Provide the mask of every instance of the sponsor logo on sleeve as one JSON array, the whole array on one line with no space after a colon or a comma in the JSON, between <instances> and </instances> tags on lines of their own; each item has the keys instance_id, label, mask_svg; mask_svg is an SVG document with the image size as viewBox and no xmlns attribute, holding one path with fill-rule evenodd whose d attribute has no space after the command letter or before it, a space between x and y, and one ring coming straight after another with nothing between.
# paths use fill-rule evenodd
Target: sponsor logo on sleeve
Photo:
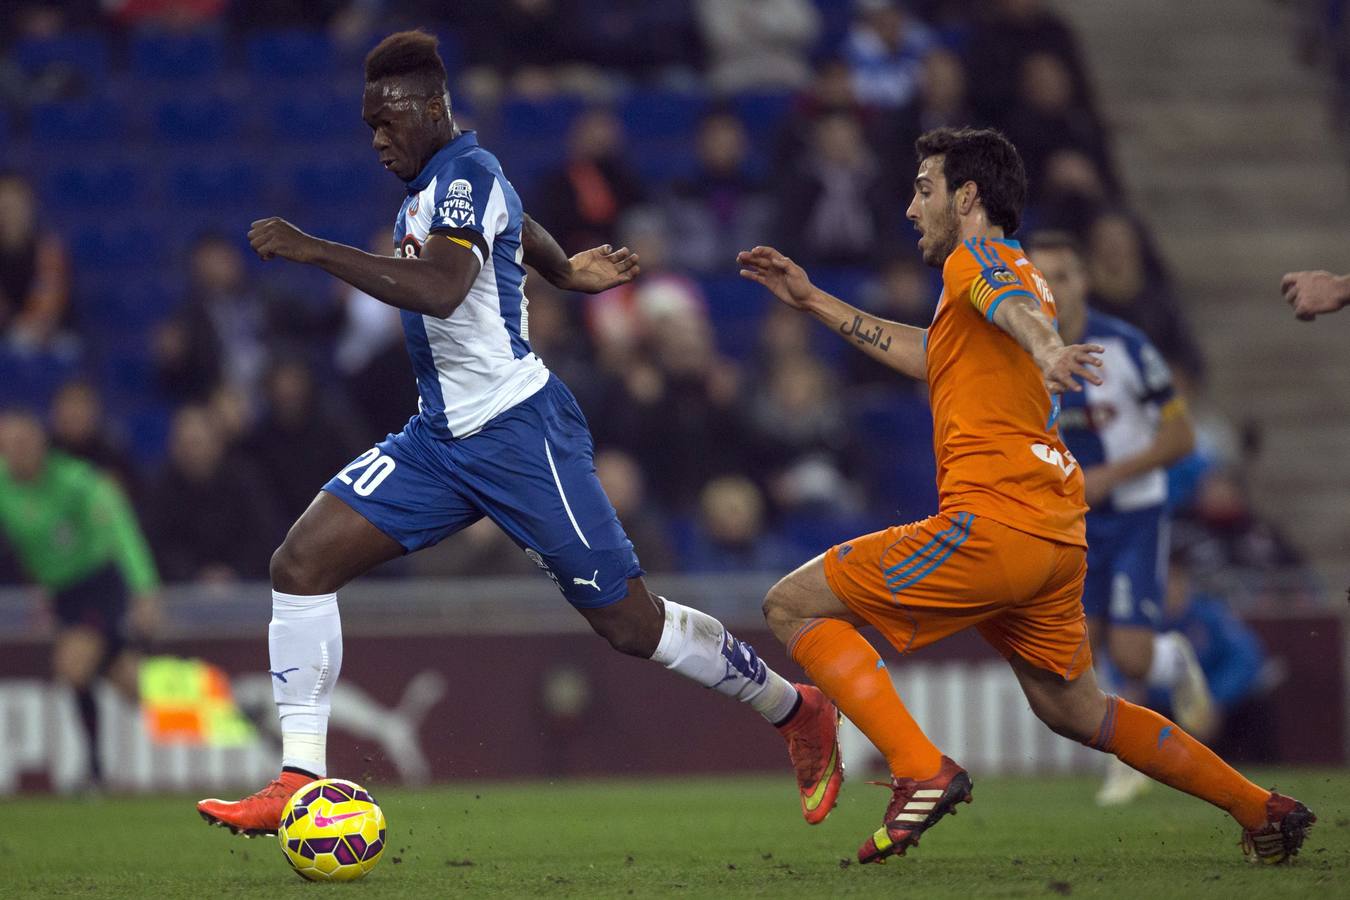
<instances>
[{"instance_id":1,"label":"sponsor logo on sleeve","mask_svg":"<svg viewBox=\"0 0 1350 900\"><path fill-rule=\"evenodd\" d=\"M471 227L477 224L473 204L471 183L465 179L457 179L451 182L437 212L438 217L442 223L455 228Z\"/></svg>"}]
</instances>

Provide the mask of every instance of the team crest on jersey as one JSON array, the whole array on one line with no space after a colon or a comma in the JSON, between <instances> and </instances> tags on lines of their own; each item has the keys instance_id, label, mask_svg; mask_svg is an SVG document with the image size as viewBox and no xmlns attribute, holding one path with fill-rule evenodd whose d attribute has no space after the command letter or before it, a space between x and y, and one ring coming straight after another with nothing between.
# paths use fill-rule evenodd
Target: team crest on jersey
<instances>
[{"instance_id":1,"label":"team crest on jersey","mask_svg":"<svg viewBox=\"0 0 1350 900\"><path fill-rule=\"evenodd\" d=\"M995 289L1012 284L1016 284L1019 280L1016 274L1003 265L984 269L982 276L991 288Z\"/></svg>"},{"instance_id":2,"label":"team crest on jersey","mask_svg":"<svg viewBox=\"0 0 1350 900\"><path fill-rule=\"evenodd\" d=\"M456 179L450 183L445 196L438 210L438 216L444 224L457 228L473 226L476 222L473 206L471 183L465 179Z\"/></svg>"}]
</instances>

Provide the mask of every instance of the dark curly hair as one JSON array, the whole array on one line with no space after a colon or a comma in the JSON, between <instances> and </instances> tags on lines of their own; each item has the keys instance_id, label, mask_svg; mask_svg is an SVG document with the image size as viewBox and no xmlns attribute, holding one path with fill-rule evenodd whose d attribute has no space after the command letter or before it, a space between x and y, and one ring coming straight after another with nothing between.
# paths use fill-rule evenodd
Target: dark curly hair
<instances>
[{"instance_id":1,"label":"dark curly hair","mask_svg":"<svg viewBox=\"0 0 1350 900\"><path fill-rule=\"evenodd\" d=\"M419 80L428 92L440 93L445 91L448 79L444 63L438 52L439 40L436 36L421 30L412 30L394 33L386 37L369 52L365 59L365 80L368 84L390 77L409 77Z\"/></svg>"},{"instance_id":2,"label":"dark curly hair","mask_svg":"<svg viewBox=\"0 0 1350 900\"><path fill-rule=\"evenodd\" d=\"M967 182L974 182L991 223L1002 228L1007 236L1014 234L1020 226L1022 209L1026 201L1028 190L1026 171L1020 155L1012 143L998 130L988 129L942 127L923 134L916 141L915 148L919 161L938 155L943 156L943 169L949 192L953 193Z\"/></svg>"}]
</instances>

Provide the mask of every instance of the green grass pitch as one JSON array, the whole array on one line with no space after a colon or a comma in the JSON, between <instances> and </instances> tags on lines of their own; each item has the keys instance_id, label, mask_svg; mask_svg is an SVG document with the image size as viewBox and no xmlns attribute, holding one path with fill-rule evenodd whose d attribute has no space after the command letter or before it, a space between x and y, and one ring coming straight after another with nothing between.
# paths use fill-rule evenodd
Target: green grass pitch
<instances>
[{"instance_id":1,"label":"green grass pitch","mask_svg":"<svg viewBox=\"0 0 1350 900\"><path fill-rule=\"evenodd\" d=\"M822 826L808 827L799 817L790 777L494 784L383 791L371 784L389 819L390 848L369 878L347 885L309 885L291 873L273 839L246 840L203 824L188 797L19 798L0 801L1 895L17 897L313 898L331 893L353 898L466 897L808 897L908 895L937 898L1074 896L1112 898L1350 897L1350 771L1258 771L1261 781L1306 800L1321 819L1295 866L1253 867L1240 857L1237 828L1226 816L1199 801L1156 787L1127 809L1099 810L1090 802L1097 782L1086 778L976 779L975 802L936 827L908 857L865 868L851 862L858 844L877 825L888 794L857 779L846 784L839 807Z\"/></svg>"}]
</instances>

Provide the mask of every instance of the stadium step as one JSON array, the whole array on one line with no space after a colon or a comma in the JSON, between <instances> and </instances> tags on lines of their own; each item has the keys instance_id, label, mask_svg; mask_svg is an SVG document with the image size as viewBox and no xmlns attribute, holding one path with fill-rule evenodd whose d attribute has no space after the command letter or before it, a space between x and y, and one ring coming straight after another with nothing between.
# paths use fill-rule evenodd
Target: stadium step
<instances>
[{"instance_id":1,"label":"stadium step","mask_svg":"<svg viewBox=\"0 0 1350 900\"><path fill-rule=\"evenodd\" d=\"M1257 502L1337 584L1350 577L1350 562L1342 551L1350 537L1350 487L1343 478L1327 478L1328 461L1350 458L1350 356L1344 352L1345 322L1301 323L1294 321L1280 298L1279 279L1286 270L1305 268L1350 269L1350 190L1347 186L1346 153L1330 123L1325 77L1295 59L1296 22L1287 6L1263 0L1238 0L1214 16L1212 6L1159 0L1082 0L1061 7L1080 33L1132 201L1153 228L1210 362L1210 393L1214 403L1236 421L1252 418L1264 425L1264 449L1251 474Z\"/></svg>"}]
</instances>

